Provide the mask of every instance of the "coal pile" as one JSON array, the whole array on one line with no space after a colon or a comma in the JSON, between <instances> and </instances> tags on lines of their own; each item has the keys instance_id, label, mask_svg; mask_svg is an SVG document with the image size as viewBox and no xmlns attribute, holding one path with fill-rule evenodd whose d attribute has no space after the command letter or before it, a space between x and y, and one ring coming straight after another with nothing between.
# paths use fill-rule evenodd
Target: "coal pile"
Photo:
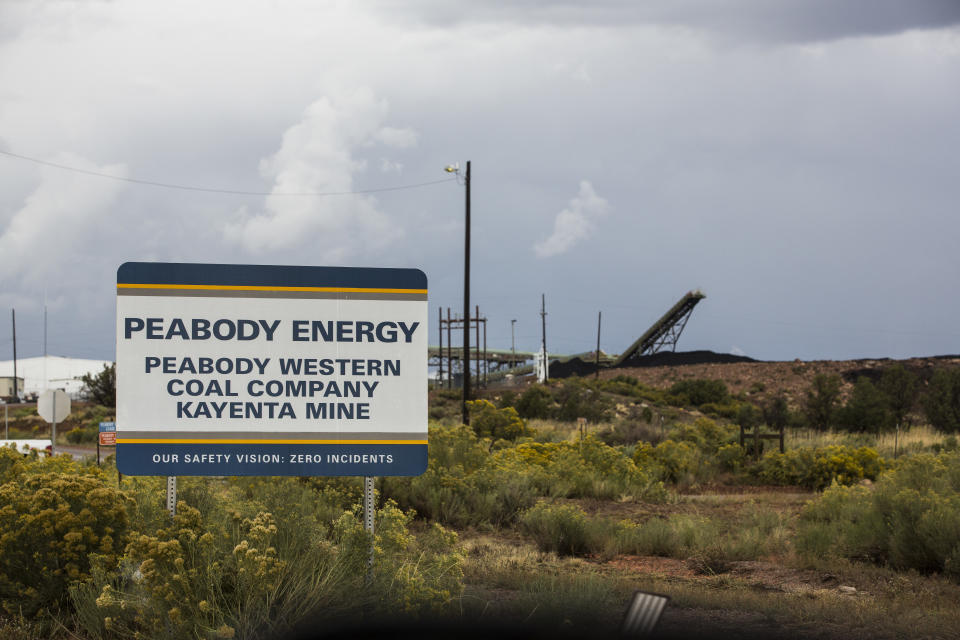
<instances>
[{"instance_id":1,"label":"coal pile","mask_svg":"<svg viewBox=\"0 0 960 640\"><path fill-rule=\"evenodd\" d=\"M707 350L685 352L662 352L646 356L630 358L617 368L630 368L709 364L748 363L761 361L745 356L739 356L731 354L722 354ZM593 374L598 370L595 361L589 361L578 358L572 358L564 362L553 361L550 365L549 372L550 378L564 378L574 376L584 377ZM604 370L612 367L601 365L599 369Z\"/></svg>"},{"instance_id":2,"label":"coal pile","mask_svg":"<svg viewBox=\"0 0 960 640\"><path fill-rule=\"evenodd\" d=\"M551 362L549 368L549 374L550 378L564 378L574 376L583 377L594 374L597 370L596 361L586 361L580 358L572 358L564 362ZM606 368L601 365L601 369Z\"/></svg>"},{"instance_id":3,"label":"coal pile","mask_svg":"<svg viewBox=\"0 0 960 640\"><path fill-rule=\"evenodd\" d=\"M662 352L650 355L629 358L618 368L628 368L710 364L749 363L759 361L750 357L718 353L707 350L684 352Z\"/></svg>"}]
</instances>

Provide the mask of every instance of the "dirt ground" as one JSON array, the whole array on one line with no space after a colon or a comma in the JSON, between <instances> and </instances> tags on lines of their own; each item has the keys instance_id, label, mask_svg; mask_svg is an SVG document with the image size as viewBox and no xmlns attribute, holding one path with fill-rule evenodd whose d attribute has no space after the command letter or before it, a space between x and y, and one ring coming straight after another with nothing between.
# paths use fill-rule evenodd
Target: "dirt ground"
<instances>
[{"instance_id":1,"label":"dirt ground","mask_svg":"<svg viewBox=\"0 0 960 640\"><path fill-rule=\"evenodd\" d=\"M676 382L688 379L721 379L733 394L743 393L757 403L776 395L783 393L792 409L799 407L804 393L810 386L814 377L819 374L838 374L843 380L842 393L847 394L860 375L877 378L886 367L898 363L915 373L925 382L936 368L960 365L960 356L947 356L931 358L915 358L904 360L872 359L841 361L810 361L719 363L612 369L602 370L601 378L611 378L621 375L635 377L643 384L658 388L667 388Z\"/></svg>"}]
</instances>

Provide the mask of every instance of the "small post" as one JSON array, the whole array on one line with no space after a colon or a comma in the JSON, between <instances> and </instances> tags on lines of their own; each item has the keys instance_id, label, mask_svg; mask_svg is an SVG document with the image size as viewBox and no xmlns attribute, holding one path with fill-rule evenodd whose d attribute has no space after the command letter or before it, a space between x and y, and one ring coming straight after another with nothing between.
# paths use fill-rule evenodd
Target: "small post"
<instances>
[{"instance_id":1,"label":"small post","mask_svg":"<svg viewBox=\"0 0 960 640\"><path fill-rule=\"evenodd\" d=\"M374 477L366 476L364 480L364 527L370 536L370 545L368 561L368 568L366 578L366 583L368 587L373 583L374 547Z\"/></svg>"},{"instance_id":2,"label":"small post","mask_svg":"<svg viewBox=\"0 0 960 640\"><path fill-rule=\"evenodd\" d=\"M176 503L177 481L176 476L167 476L167 493L166 506L172 519L176 514Z\"/></svg>"},{"instance_id":3,"label":"small post","mask_svg":"<svg viewBox=\"0 0 960 640\"><path fill-rule=\"evenodd\" d=\"M98 432L97 445L97 466L100 466L101 460L100 443L100 439L99 434Z\"/></svg>"},{"instance_id":4,"label":"small post","mask_svg":"<svg viewBox=\"0 0 960 640\"><path fill-rule=\"evenodd\" d=\"M785 453L785 427L781 424L779 431L779 440L780 452L781 454Z\"/></svg>"},{"instance_id":5,"label":"small post","mask_svg":"<svg viewBox=\"0 0 960 640\"><path fill-rule=\"evenodd\" d=\"M52 425L51 429L52 433L51 442L51 456L56 456L56 426L57 422L56 409L57 400L56 391L54 393L52 404ZM15 383L16 386L16 380Z\"/></svg>"}]
</instances>

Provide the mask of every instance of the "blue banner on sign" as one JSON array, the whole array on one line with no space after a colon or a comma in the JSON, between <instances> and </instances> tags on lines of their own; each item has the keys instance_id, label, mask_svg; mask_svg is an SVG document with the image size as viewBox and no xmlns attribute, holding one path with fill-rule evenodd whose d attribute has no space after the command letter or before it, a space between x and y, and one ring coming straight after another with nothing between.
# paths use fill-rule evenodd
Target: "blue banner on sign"
<instances>
[{"instance_id":1,"label":"blue banner on sign","mask_svg":"<svg viewBox=\"0 0 960 640\"><path fill-rule=\"evenodd\" d=\"M347 445L325 444L310 445L298 444L165 444L117 443L118 471L127 475L192 476L412 476L421 474L427 469L428 445L409 445L353 444Z\"/></svg>"},{"instance_id":2,"label":"blue banner on sign","mask_svg":"<svg viewBox=\"0 0 960 640\"><path fill-rule=\"evenodd\" d=\"M99 422L99 432L116 432L116 423L111 421L109 422Z\"/></svg>"}]
</instances>

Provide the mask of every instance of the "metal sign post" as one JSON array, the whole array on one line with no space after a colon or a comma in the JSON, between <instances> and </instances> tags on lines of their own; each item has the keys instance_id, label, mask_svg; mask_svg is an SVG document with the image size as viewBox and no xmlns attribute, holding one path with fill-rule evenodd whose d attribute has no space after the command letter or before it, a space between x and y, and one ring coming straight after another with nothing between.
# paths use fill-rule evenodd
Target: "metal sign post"
<instances>
[{"instance_id":1,"label":"metal sign post","mask_svg":"<svg viewBox=\"0 0 960 640\"><path fill-rule=\"evenodd\" d=\"M99 428L97 446L97 464L100 465L100 449L101 445L106 446L115 446L116 426L115 422L111 421L99 422Z\"/></svg>"},{"instance_id":2,"label":"metal sign post","mask_svg":"<svg viewBox=\"0 0 960 640\"><path fill-rule=\"evenodd\" d=\"M46 421L52 423L51 452L54 456L56 452L56 426L57 420L66 418L71 412L71 402L69 396L62 390L49 390L41 394L37 401L37 413Z\"/></svg>"},{"instance_id":3,"label":"metal sign post","mask_svg":"<svg viewBox=\"0 0 960 640\"><path fill-rule=\"evenodd\" d=\"M166 505L172 519L176 514L176 493L177 481L176 476L167 476L167 490Z\"/></svg>"},{"instance_id":4,"label":"metal sign post","mask_svg":"<svg viewBox=\"0 0 960 640\"><path fill-rule=\"evenodd\" d=\"M367 475L364 479L364 527L370 537L370 546L367 567L366 583L369 588L373 581L374 549L375 545L374 533L374 518L375 514L374 495L374 482L375 478Z\"/></svg>"}]
</instances>

